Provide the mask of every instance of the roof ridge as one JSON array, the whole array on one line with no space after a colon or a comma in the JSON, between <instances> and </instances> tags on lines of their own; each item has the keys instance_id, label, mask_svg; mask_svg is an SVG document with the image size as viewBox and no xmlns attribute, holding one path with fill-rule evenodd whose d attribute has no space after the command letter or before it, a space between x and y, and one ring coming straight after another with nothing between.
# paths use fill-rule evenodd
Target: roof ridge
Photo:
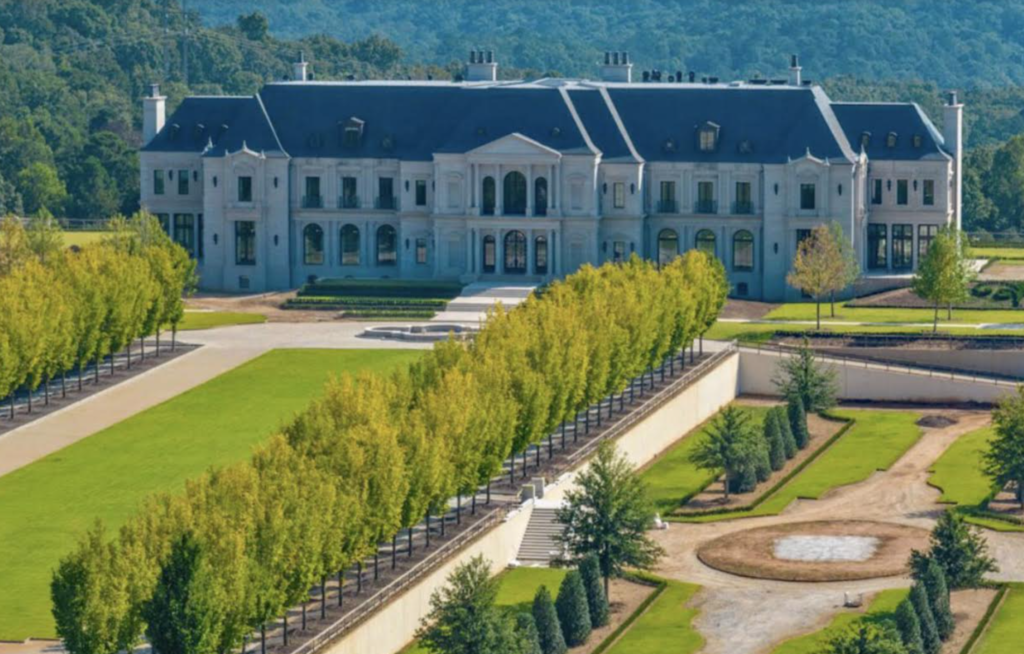
<instances>
[{"instance_id":1,"label":"roof ridge","mask_svg":"<svg viewBox=\"0 0 1024 654\"><path fill-rule=\"evenodd\" d=\"M591 138L589 133L580 117L574 104L569 96L568 91L565 87L559 87L557 90L565 103L568 110L589 149L595 154L604 154L601 150L596 147Z\"/></svg>"},{"instance_id":2,"label":"roof ridge","mask_svg":"<svg viewBox=\"0 0 1024 654\"><path fill-rule=\"evenodd\" d=\"M276 128L267 111L259 91L252 97L257 101L258 105L277 144L280 151L287 155L289 153L284 148L277 133Z\"/></svg>"},{"instance_id":3,"label":"roof ridge","mask_svg":"<svg viewBox=\"0 0 1024 654\"><path fill-rule=\"evenodd\" d=\"M644 162L644 158L639 155L629 134L614 103L611 99L610 95L605 87L598 87L598 91L603 99L620 133L630 152L635 159L640 162Z\"/></svg>"}]
</instances>

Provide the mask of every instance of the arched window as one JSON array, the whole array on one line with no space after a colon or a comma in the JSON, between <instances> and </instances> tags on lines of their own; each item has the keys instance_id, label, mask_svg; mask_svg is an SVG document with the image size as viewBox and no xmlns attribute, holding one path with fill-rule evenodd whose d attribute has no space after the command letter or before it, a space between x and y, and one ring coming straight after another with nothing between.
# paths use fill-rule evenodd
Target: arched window
<instances>
[{"instance_id":1,"label":"arched window","mask_svg":"<svg viewBox=\"0 0 1024 654\"><path fill-rule=\"evenodd\" d=\"M493 177L488 176L483 179L482 188L482 215L493 215L495 212L496 198L496 183Z\"/></svg>"},{"instance_id":2,"label":"arched window","mask_svg":"<svg viewBox=\"0 0 1024 654\"><path fill-rule=\"evenodd\" d=\"M659 232L658 239L658 265L664 265L670 263L679 253L679 241L677 232L671 229L664 229Z\"/></svg>"},{"instance_id":3,"label":"arched window","mask_svg":"<svg viewBox=\"0 0 1024 654\"><path fill-rule=\"evenodd\" d=\"M504 240L504 272L507 274L521 274L526 272L527 263L526 250L527 241L525 236L522 231L513 230L506 234Z\"/></svg>"},{"instance_id":4,"label":"arched window","mask_svg":"<svg viewBox=\"0 0 1024 654\"><path fill-rule=\"evenodd\" d=\"M360 265L360 234L359 230L355 225L347 224L342 227L340 232L341 248L341 265L346 266L356 266Z\"/></svg>"},{"instance_id":5,"label":"arched window","mask_svg":"<svg viewBox=\"0 0 1024 654\"><path fill-rule=\"evenodd\" d=\"M708 229L703 229L698 231L696 237L696 248L701 250L712 256L716 256L716 239L714 233Z\"/></svg>"},{"instance_id":6,"label":"arched window","mask_svg":"<svg viewBox=\"0 0 1024 654\"><path fill-rule=\"evenodd\" d=\"M384 225L378 228L376 236L377 244L377 265L386 266L391 266L397 264L397 236L395 228L389 225Z\"/></svg>"},{"instance_id":7,"label":"arched window","mask_svg":"<svg viewBox=\"0 0 1024 654\"><path fill-rule=\"evenodd\" d=\"M305 265L322 265L324 262L324 235L323 230L318 224L308 224L303 231L303 259Z\"/></svg>"},{"instance_id":8,"label":"arched window","mask_svg":"<svg viewBox=\"0 0 1024 654\"><path fill-rule=\"evenodd\" d=\"M542 177L537 177L534 182L534 213L538 216L543 216L547 215L548 199L548 187L546 178Z\"/></svg>"},{"instance_id":9,"label":"arched window","mask_svg":"<svg viewBox=\"0 0 1024 654\"><path fill-rule=\"evenodd\" d=\"M536 274L545 276L548 272L548 241L546 237L542 236L538 236L535 240L534 253L534 266Z\"/></svg>"},{"instance_id":10,"label":"arched window","mask_svg":"<svg viewBox=\"0 0 1024 654\"><path fill-rule=\"evenodd\" d=\"M752 271L754 268L754 238L751 232L746 230L740 230L735 233L733 237L733 258L732 256L733 268L736 271Z\"/></svg>"},{"instance_id":11,"label":"arched window","mask_svg":"<svg viewBox=\"0 0 1024 654\"><path fill-rule=\"evenodd\" d=\"M496 241L494 236L489 235L484 237L482 242L483 250L482 254L483 272L488 273L494 273L496 268Z\"/></svg>"},{"instance_id":12,"label":"arched window","mask_svg":"<svg viewBox=\"0 0 1024 654\"><path fill-rule=\"evenodd\" d=\"M506 175L504 179L503 196L503 213L506 215L525 215L526 211L527 197L527 183L524 175L516 171L512 171Z\"/></svg>"}]
</instances>

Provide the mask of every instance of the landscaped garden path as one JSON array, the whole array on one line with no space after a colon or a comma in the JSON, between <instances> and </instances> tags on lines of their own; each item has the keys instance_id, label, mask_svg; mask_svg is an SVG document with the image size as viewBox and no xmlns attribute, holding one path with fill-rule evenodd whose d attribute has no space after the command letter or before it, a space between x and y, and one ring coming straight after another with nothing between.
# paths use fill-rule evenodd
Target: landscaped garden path
<instances>
[{"instance_id":1,"label":"landscaped garden path","mask_svg":"<svg viewBox=\"0 0 1024 654\"><path fill-rule=\"evenodd\" d=\"M707 641L704 654L755 654L768 651L781 642L824 627L841 610L844 592L870 593L909 585L905 577L834 583L797 583L748 579L713 570L697 560L696 549L710 540L756 527L820 520L873 520L898 523L930 529L942 508L938 502L941 492L928 484L930 466L961 436L986 426L990 414L979 411L946 411L927 409L918 413L939 413L956 418L958 423L942 429L924 429L923 436L886 471L873 473L867 480L827 492L817 500L795 500L779 515L696 524L673 523L667 531L656 532L656 539L668 552L655 572L663 576L702 585L693 605L701 611L694 625ZM1004 580L1024 581L1024 534L985 532L1002 571L993 577Z\"/></svg>"}]
</instances>

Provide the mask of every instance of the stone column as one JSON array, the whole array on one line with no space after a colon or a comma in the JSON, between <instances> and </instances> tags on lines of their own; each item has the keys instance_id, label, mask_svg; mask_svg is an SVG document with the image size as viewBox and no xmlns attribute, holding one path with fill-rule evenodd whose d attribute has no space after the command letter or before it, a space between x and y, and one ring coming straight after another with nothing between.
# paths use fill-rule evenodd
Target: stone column
<instances>
[{"instance_id":1,"label":"stone column","mask_svg":"<svg viewBox=\"0 0 1024 654\"><path fill-rule=\"evenodd\" d=\"M534 179L533 164L528 164L527 169L527 175L526 212L526 216L533 216L534 214L535 199L533 194L534 192Z\"/></svg>"},{"instance_id":2,"label":"stone column","mask_svg":"<svg viewBox=\"0 0 1024 654\"><path fill-rule=\"evenodd\" d=\"M504 274L504 231L499 229L500 230L496 230L495 241L496 256L495 265L495 274Z\"/></svg>"},{"instance_id":3,"label":"stone column","mask_svg":"<svg viewBox=\"0 0 1024 654\"><path fill-rule=\"evenodd\" d=\"M559 164L551 165L551 178L549 186L549 203L554 214L557 214L559 210L560 194L561 189L559 181Z\"/></svg>"},{"instance_id":4,"label":"stone column","mask_svg":"<svg viewBox=\"0 0 1024 654\"><path fill-rule=\"evenodd\" d=\"M495 192L496 200L494 213L496 217L504 214L504 207L502 170L502 165L496 165Z\"/></svg>"},{"instance_id":5,"label":"stone column","mask_svg":"<svg viewBox=\"0 0 1024 654\"><path fill-rule=\"evenodd\" d=\"M533 230L526 230L526 252L527 264L526 269L528 275L535 275L534 254L534 234Z\"/></svg>"}]
</instances>

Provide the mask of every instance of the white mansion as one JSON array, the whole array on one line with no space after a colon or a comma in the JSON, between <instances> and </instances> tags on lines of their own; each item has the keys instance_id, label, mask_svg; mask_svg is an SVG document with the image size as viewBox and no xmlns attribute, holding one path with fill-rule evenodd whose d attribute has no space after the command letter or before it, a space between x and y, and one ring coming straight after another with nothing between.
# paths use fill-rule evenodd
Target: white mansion
<instances>
[{"instance_id":1,"label":"white mansion","mask_svg":"<svg viewBox=\"0 0 1024 654\"><path fill-rule=\"evenodd\" d=\"M834 220L844 227L867 274L896 275L914 268L940 225L961 222L962 106L952 92L944 109L942 135L916 104L837 103L805 80L794 56L788 79L723 83L649 71L636 83L627 54L607 53L600 81L548 79L526 82L498 82L492 54L472 53L465 81L310 82L305 62L296 63L295 81L268 84L254 97L188 97L166 121L164 100L155 86L145 100L144 145L141 155L142 202L198 260L203 288L227 291L289 289L311 278L510 279L540 281L570 273L582 264L621 260L635 253L661 262L695 246L717 254L728 270L735 296L778 300L799 295L784 282L799 240L814 225Z\"/></svg>"}]
</instances>

